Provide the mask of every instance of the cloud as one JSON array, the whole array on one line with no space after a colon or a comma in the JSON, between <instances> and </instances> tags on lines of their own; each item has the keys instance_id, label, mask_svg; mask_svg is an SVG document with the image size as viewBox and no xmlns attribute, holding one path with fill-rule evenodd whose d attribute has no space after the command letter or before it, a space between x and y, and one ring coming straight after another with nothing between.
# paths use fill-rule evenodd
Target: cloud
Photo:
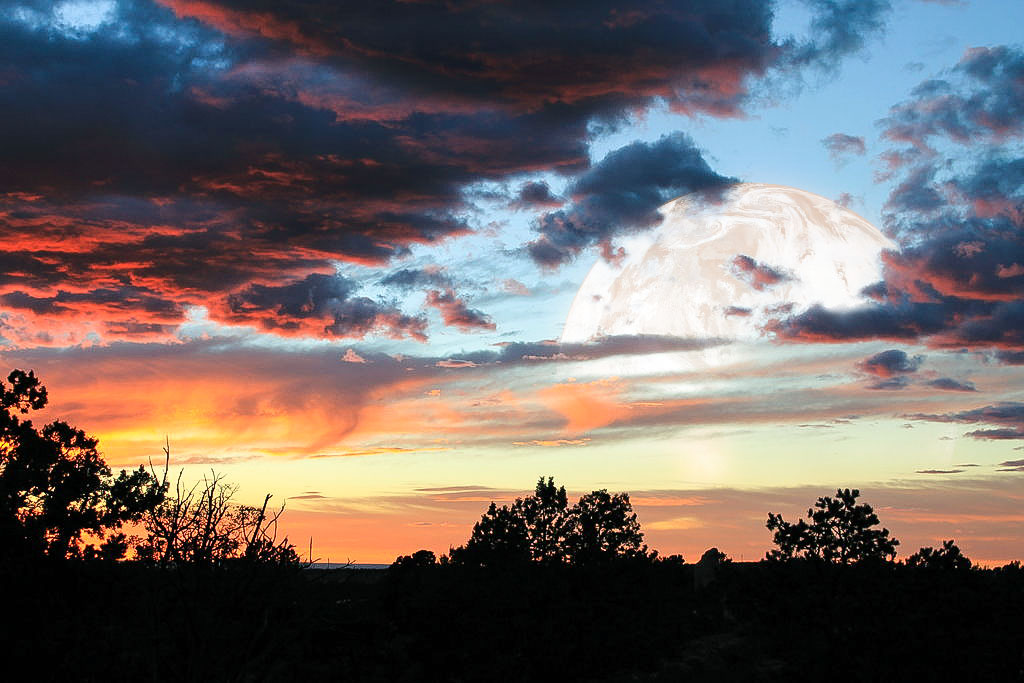
<instances>
[{"instance_id":1,"label":"cloud","mask_svg":"<svg viewBox=\"0 0 1024 683\"><path fill-rule=\"evenodd\" d=\"M353 349L349 347L341 359L343 362L364 364L370 362L361 356Z\"/></svg>"},{"instance_id":2,"label":"cloud","mask_svg":"<svg viewBox=\"0 0 1024 683\"><path fill-rule=\"evenodd\" d=\"M418 394L442 372L421 361L397 361L384 354L364 354L372 363L339 362L335 346L296 350L256 348L235 337L187 340L177 344L119 342L104 346L7 351L4 358L13 367L33 368L50 391L52 413L39 417L44 421L58 417L100 436L107 461L120 465L136 465L160 450L165 434L170 436L173 462L215 463L236 458L300 457L320 453L341 444L360 449L373 442L373 436L354 436L380 396L399 397Z\"/></svg>"},{"instance_id":3,"label":"cloud","mask_svg":"<svg viewBox=\"0 0 1024 683\"><path fill-rule=\"evenodd\" d=\"M523 283L515 279L510 278L502 281L501 287L504 292L518 296L530 296L532 291Z\"/></svg>"},{"instance_id":4,"label":"cloud","mask_svg":"<svg viewBox=\"0 0 1024 683\"><path fill-rule=\"evenodd\" d=\"M995 428L982 429L969 432L965 435L976 439L989 440L1007 440L1024 439L1024 403L1014 402L1003 402L974 409L945 414L921 414L907 415L908 418L936 422L999 425Z\"/></svg>"},{"instance_id":5,"label":"cloud","mask_svg":"<svg viewBox=\"0 0 1024 683\"><path fill-rule=\"evenodd\" d=\"M1017 48L997 47L970 49L959 63L939 77L922 82L908 100L893 107L881 124L883 138L896 146L883 154L896 181L886 204L885 227L901 241L901 250L882 253L885 282L872 292L873 304L842 312L815 307L795 316L772 321L767 328L780 339L795 341L913 340L938 348L959 348L994 352L996 358L1010 364L1024 348L1024 328L1019 324L1024 310L1024 165L1010 142L1024 140L1024 52Z\"/></svg>"},{"instance_id":6,"label":"cloud","mask_svg":"<svg viewBox=\"0 0 1024 683\"><path fill-rule=\"evenodd\" d=\"M835 133L828 136L821 141L824 146L833 160L837 162L841 161L846 155L854 155L863 156L866 152L866 145L863 137L850 135L842 133Z\"/></svg>"},{"instance_id":7,"label":"cloud","mask_svg":"<svg viewBox=\"0 0 1024 683\"><path fill-rule=\"evenodd\" d=\"M1005 46L971 48L945 78L925 81L914 90L914 98L892 108L889 116L883 120L883 136L893 141L909 143L919 150L931 151L931 140L944 137L962 143L973 140L977 142L998 140L1009 135L1019 135L1024 111L1024 89L1020 77L1024 70L1024 59L1018 48Z\"/></svg>"},{"instance_id":8,"label":"cloud","mask_svg":"<svg viewBox=\"0 0 1024 683\"><path fill-rule=\"evenodd\" d=\"M603 379L585 383L569 382L556 384L539 391L540 398L549 408L564 419L564 431L571 435L583 434L611 424L628 415L631 409L620 397L622 386L614 379Z\"/></svg>"},{"instance_id":9,"label":"cloud","mask_svg":"<svg viewBox=\"0 0 1024 683\"><path fill-rule=\"evenodd\" d=\"M618 335L601 337L585 343L561 343L553 341L529 342L513 342L502 344L500 352L479 352L471 356L481 362L520 363L554 362L573 361L578 362L623 355L642 355L703 350L728 343L720 339L685 338L659 335Z\"/></svg>"},{"instance_id":10,"label":"cloud","mask_svg":"<svg viewBox=\"0 0 1024 683\"><path fill-rule=\"evenodd\" d=\"M487 350L460 352L457 356L428 361L437 368L480 368L484 371L496 367L533 366L552 363L584 362L619 356L645 356L653 354L699 351L729 343L720 339L681 338L672 336L650 335L623 335L602 337L583 343L562 343L552 340L532 342L505 342L497 344L499 350Z\"/></svg>"},{"instance_id":11,"label":"cloud","mask_svg":"<svg viewBox=\"0 0 1024 683\"><path fill-rule=\"evenodd\" d=\"M999 463L1000 471L1005 471L1024 472L1024 460L1013 460L1011 461L1006 461Z\"/></svg>"},{"instance_id":12,"label":"cloud","mask_svg":"<svg viewBox=\"0 0 1024 683\"><path fill-rule=\"evenodd\" d=\"M818 10L812 15L810 31L817 39L801 46L788 58L798 63L818 62L827 68L834 67L840 57L860 49L868 37L880 32L884 25L884 19L891 9L889 0L830 0L829 2L812 4Z\"/></svg>"},{"instance_id":13,"label":"cloud","mask_svg":"<svg viewBox=\"0 0 1024 683\"><path fill-rule=\"evenodd\" d=\"M813 41L799 44L791 39L772 40L773 3L743 0L724 6L716 0L681 2L582 0L524 6L508 0L450 6L440 3L388 3L357 11L325 1L296 6L241 0L160 0L181 17L192 17L238 39L263 40L338 67L351 68L381 84L424 97L519 108L525 110L582 108L593 114L659 97L676 106L716 113L736 112L746 93L743 81L776 65L829 63L861 47L865 35L879 31L888 3L877 0L812 5Z\"/></svg>"},{"instance_id":14,"label":"cloud","mask_svg":"<svg viewBox=\"0 0 1024 683\"><path fill-rule=\"evenodd\" d=\"M302 279L278 286L253 284L228 296L226 312L220 312L218 317L235 324L257 324L264 329L280 333L347 338L361 338L370 334L379 334L395 338L411 337L420 341L426 341L426 323L423 318L408 316L394 307L363 297L352 296L356 288L353 281L338 275L312 274Z\"/></svg>"},{"instance_id":15,"label":"cloud","mask_svg":"<svg viewBox=\"0 0 1024 683\"><path fill-rule=\"evenodd\" d=\"M552 194L549 186L546 182L540 181L532 181L523 184L520 188L516 199L512 204L519 208L535 209L538 208L552 208L562 206L565 202L565 200Z\"/></svg>"},{"instance_id":16,"label":"cloud","mask_svg":"<svg viewBox=\"0 0 1024 683\"><path fill-rule=\"evenodd\" d=\"M427 294L426 305L436 308L440 313L445 325L467 332L481 330L493 330L497 328L491 317L480 311L469 307L466 302L457 296L453 290L449 289L443 292L431 289Z\"/></svg>"},{"instance_id":17,"label":"cloud","mask_svg":"<svg viewBox=\"0 0 1024 683\"><path fill-rule=\"evenodd\" d=\"M551 268L572 260L582 249L600 243L609 244L612 238L651 227L662 220L657 208L670 199L699 190L710 191L721 190L737 180L722 176L713 171L689 137L681 133L674 133L662 137L654 143L635 142L612 152L577 178L569 188L573 203L570 208L545 214L533 227L540 236L528 245L529 255L540 265Z\"/></svg>"},{"instance_id":18,"label":"cloud","mask_svg":"<svg viewBox=\"0 0 1024 683\"><path fill-rule=\"evenodd\" d=\"M480 365L474 361L455 359L442 359L435 363L436 367L447 368L470 368L477 367Z\"/></svg>"},{"instance_id":19,"label":"cloud","mask_svg":"<svg viewBox=\"0 0 1024 683\"><path fill-rule=\"evenodd\" d=\"M732 271L737 277L751 285L755 290L762 291L776 285L793 279L791 275L756 260L744 254L737 254L732 261Z\"/></svg>"},{"instance_id":20,"label":"cloud","mask_svg":"<svg viewBox=\"0 0 1024 683\"><path fill-rule=\"evenodd\" d=\"M464 332L483 330L494 330L496 326L490 316L469 306L461 295L456 293L457 283L444 269L436 266L423 268L408 268L395 271L384 277L379 283L384 286L394 287L400 290L407 291L418 288L428 288L425 305L434 308L440 312L443 323L447 326L456 328Z\"/></svg>"},{"instance_id":21,"label":"cloud","mask_svg":"<svg viewBox=\"0 0 1024 683\"><path fill-rule=\"evenodd\" d=\"M590 441L589 437L580 439L562 439L542 440L520 441L516 441L511 444L514 446L554 447L573 446L586 446Z\"/></svg>"},{"instance_id":22,"label":"cloud","mask_svg":"<svg viewBox=\"0 0 1024 683\"><path fill-rule=\"evenodd\" d=\"M909 382L908 378L902 376L898 376L877 381L869 385L867 388L873 390L899 390L908 386Z\"/></svg>"},{"instance_id":23,"label":"cloud","mask_svg":"<svg viewBox=\"0 0 1024 683\"><path fill-rule=\"evenodd\" d=\"M901 306L869 305L843 311L828 309L819 304L815 304L802 313L770 322L766 327L780 339L821 343L833 342L837 343L855 340L880 339L895 341L906 341L915 340L941 331L948 319L946 311L939 304L909 304Z\"/></svg>"},{"instance_id":24,"label":"cloud","mask_svg":"<svg viewBox=\"0 0 1024 683\"><path fill-rule=\"evenodd\" d=\"M919 355L911 357L901 350L897 349L892 349L875 354L857 365L862 371L880 378L889 378L899 375L914 373L919 369L924 360L923 356Z\"/></svg>"},{"instance_id":25,"label":"cloud","mask_svg":"<svg viewBox=\"0 0 1024 683\"><path fill-rule=\"evenodd\" d=\"M966 381L960 381L946 377L942 377L926 382L926 385L935 388L946 391L971 392L976 392L977 388L972 382Z\"/></svg>"},{"instance_id":26,"label":"cloud","mask_svg":"<svg viewBox=\"0 0 1024 683\"><path fill-rule=\"evenodd\" d=\"M630 191L619 192L586 157L592 126L612 126L657 102L694 115L740 116L754 88L768 73L833 64L878 29L883 3L816 3L811 7L814 40L801 42L774 29L772 3L759 0L671 2L591 0L524 5L506 0L482 3L382 2L360 8L319 0L300 5L249 0L163 0L115 3L104 21L69 30L57 4L30 2L0 16L0 62L5 64L0 92L0 229L6 249L0 263L0 308L11 313L2 333L11 346L79 342L92 336L106 343L139 335L173 342L175 329L192 306L207 305L214 323L256 324L270 333L331 337L357 334L368 325L396 335L420 335L416 321L372 302L350 297L339 311L309 314L274 299L291 296L291 287L342 263L380 266L407 255L416 246L457 238L476 229L466 188L480 182L523 184L518 200L552 208L556 199L525 178L538 172L577 176L565 234L553 217L530 248L538 262L554 265L617 231L608 221L626 219L631 231L649 225L656 197L721 182L690 143L650 147L648 154L663 152L661 178L633 178ZM84 305L122 287L136 306ZM145 297L165 303L167 313L156 319L145 308ZM644 161L634 145L613 159ZM478 327L485 321L451 313L452 320ZM69 296L81 296L83 306L62 306Z\"/></svg>"},{"instance_id":27,"label":"cloud","mask_svg":"<svg viewBox=\"0 0 1024 683\"><path fill-rule=\"evenodd\" d=\"M405 268L394 271L385 276L380 282L381 285L394 287L406 291L422 287L449 288L453 286L453 280L442 268L434 266L425 268Z\"/></svg>"}]
</instances>

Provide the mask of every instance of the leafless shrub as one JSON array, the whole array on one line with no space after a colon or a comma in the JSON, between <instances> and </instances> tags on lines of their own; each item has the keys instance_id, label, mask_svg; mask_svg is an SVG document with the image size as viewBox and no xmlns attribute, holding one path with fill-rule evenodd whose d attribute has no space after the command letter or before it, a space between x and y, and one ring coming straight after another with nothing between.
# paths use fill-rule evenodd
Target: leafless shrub
<instances>
[{"instance_id":1,"label":"leafless shrub","mask_svg":"<svg viewBox=\"0 0 1024 683\"><path fill-rule=\"evenodd\" d=\"M285 538L278 540L278 521L284 510L284 504L279 509L267 511L272 495L267 494L260 508L233 502L238 486L224 481L224 475L212 471L201 480L189 486L183 482L183 471L178 472L173 495L167 494L162 503L143 518L142 523L146 536L135 546L138 558L163 566L184 564L213 565L233 560L244 560L257 563L298 564L299 559L293 545ZM165 489L169 489L170 450L169 444L164 447L165 460L161 481Z\"/></svg>"}]
</instances>

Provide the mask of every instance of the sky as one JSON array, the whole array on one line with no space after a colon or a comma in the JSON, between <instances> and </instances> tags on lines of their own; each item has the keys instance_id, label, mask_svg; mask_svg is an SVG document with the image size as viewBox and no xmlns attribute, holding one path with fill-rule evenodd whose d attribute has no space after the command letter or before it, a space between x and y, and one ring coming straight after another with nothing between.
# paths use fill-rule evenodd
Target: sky
<instances>
[{"instance_id":1,"label":"sky","mask_svg":"<svg viewBox=\"0 0 1024 683\"><path fill-rule=\"evenodd\" d=\"M194 480L214 469L238 484L238 501L286 503L282 532L322 560L377 563L426 547L439 553L465 541L489 501L508 502L548 475L577 495L599 488L629 492L651 547L694 560L713 545L737 559L758 560L770 546L767 512L798 518L819 496L855 486L898 540L902 557L951 537L974 560L993 565L1024 558L1024 52L1024 2L941 0L388 1L145 0L5 1L0 8L0 358L5 368L34 369L51 392L45 419L60 417L96 436L109 463L124 468L159 459L166 437L176 468ZM559 343L574 296L595 263L613 268L628 247L656 233L662 204L681 195L725 189L737 182L784 185L823 196L861 215L894 242L879 258L879 279L849 308L797 307L761 326L753 341L638 334ZM689 362L725 346L730 362Z\"/></svg>"}]
</instances>

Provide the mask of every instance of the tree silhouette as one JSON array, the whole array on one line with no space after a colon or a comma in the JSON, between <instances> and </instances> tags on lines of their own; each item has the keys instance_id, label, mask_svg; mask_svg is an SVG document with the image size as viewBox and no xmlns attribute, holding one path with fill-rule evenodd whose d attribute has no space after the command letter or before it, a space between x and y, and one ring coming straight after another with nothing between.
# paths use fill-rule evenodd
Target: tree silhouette
<instances>
[{"instance_id":1,"label":"tree silhouette","mask_svg":"<svg viewBox=\"0 0 1024 683\"><path fill-rule=\"evenodd\" d=\"M532 562L582 564L647 554L639 524L630 504L628 494L610 494L604 489L582 496L576 504L569 508L565 487L556 487L552 477L538 481L533 495L517 499L511 505L497 506L493 501L474 528L469 541L462 547L452 549L451 557L454 562L474 566L507 566Z\"/></svg>"},{"instance_id":2,"label":"tree silhouette","mask_svg":"<svg viewBox=\"0 0 1024 683\"><path fill-rule=\"evenodd\" d=\"M185 563L203 565L212 565L239 559L262 564L299 565L299 558L294 547L286 538L277 540L277 525L284 508L268 512L269 493L260 507L238 504L232 500L239 487L224 481L223 476L215 472L187 489L182 482L183 473L179 471L174 496L165 498L143 516L142 521L148 537L135 548L140 559L163 566ZM170 452L169 446L164 448L166 457L163 476L165 488L169 466Z\"/></svg>"},{"instance_id":3,"label":"tree silhouette","mask_svg":"<svg viewBox=\"0 0 1024 683\"><path fill-rule=\"evenodd\" d=\"M899 540L890 538L888 529L874 529L881 522L869 504L855 504L860 492L856 489L838 489L835 498L825 497L818 498L812 509L808 509L809 523L800 518L795 525L785 521L781 515L769 513L766 525L773 533L773 542L779 547L767 553L767 560L786 560L795 558L816 559L831 563L847 564L870 560L884 560L894 558Z\"/></svg>"},{"instance_id":4,"label":"tree silhouette","mask_svg":"<svg viewBox=\"0 0 1024 683\"><path fill-rule=\"evenodd\" d=\"M125 536L117 532L125 522L138 521L144 513L159 504L164 494L164 487L142 467L132 472L122 471L115 477L97 450L98 441L63 421L54 421L37 430L31 421L18 417L46 406L49 395L32 371L13 370L6 379L9 386L0 381L0 553L10 556L41 557L122 557L127 547ZM99 541L99 547L83 544L83 534Z\"/></svg>"},{"instance_id":5,"label":"tree silhouette","mask_svg":"<svg viewBox=\"0 0 1024 683\"><path fill-rule=\"evenodd\" d=\"M923 547L908 558L906 563L908 566L936 570L958 571L967 570L972 567L972 561L964 555L951 538L943 542L941 547L937 549L932 547Z\"/></svg>"},{"instance_id":6,"label":"tree silhouette","mask_svg":"<svg viewBox=\"0 0 1024 683\"><path fill-rule=\"evenodd\" d=\"M473 528L469 541L463 546L451 549L450 555L454 562L471 566L498 567L524 563L530 560L529 541L525 519L516 507L504 506L499 507L492 501L487 510Z\"/></svg>"},{"instance_id":7,"label":"tree silhouette","mask_svg":"<svg viewBox=\"0 0 1024 683\"><path fill-rule=\"evenodd\" d=\"M437 559L435 555L432 551L422 549L415 552L411 555L401 556L397 557L390 567L394 571L411 571L420 570L427 567L434 567L438 565Z\"/></svg>"},{"instance_id":8,"label":"tree silhouette","mask_svg":"<svg viewBox=\"0 0 1024 683\"><path fill-rule=\"evenodd\" d=\"M545 481L542 476L538 481L533 495L516 501L515 511L522 517L525 527L529 550L530 559L543 562L557 562L565 559L567 535L569 531L568 498L564 487L556 487L551 476Z\"/></svg>"},{"instance_id":9,"label":"tree silhouette","mask_svg":"<svg viewBox=\"0 0 1024 683\"><path fill-rule=\"evenodd\" d=\"M610 494L604 489L582 496L569 513L567 551L572 562L579 564L598 562L613 558L646 556L647 550L636 514L632 512L628 493Z\"/></svg>"}]
</instances>

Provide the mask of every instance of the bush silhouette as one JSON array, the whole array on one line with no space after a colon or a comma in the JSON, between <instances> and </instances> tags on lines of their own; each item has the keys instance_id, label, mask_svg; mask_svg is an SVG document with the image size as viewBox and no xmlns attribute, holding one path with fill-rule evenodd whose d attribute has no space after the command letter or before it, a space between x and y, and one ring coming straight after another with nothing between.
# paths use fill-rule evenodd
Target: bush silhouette
<instances>
[{"instance_id":1,"label":"bush silhouette","mask_svg":"<svg viewBox=\"0 0 1024 683\"><path fill-rule=\"evenodd\" d=\"M838 489L835 498L821 497L807 513L811 523L800 519L795 525L785 521L781 515L769 513L766 525L773 534L773 542L779 547L767 553L766 559L785 560L797 558L822 560L829 563L848 564L871 560L890 560L895 556L898 540L890 538L888 529L874 529L881 522L869 504L855 504L860 492L856 489Z\"/></svg>"},{"instance_id":2,"label":"bush silhouette","mask_svg":"<svg viewBox=\"0 0 1024 683\"><path fill-rule=\"evenodd\" d=\"M147 536L136 548L139 559L162 566L183 564L214 565L235 560L243 560L260 564L299 565L299 557L286 536L282 541L277 539L278 520L284 509L267 511L271 495L266 496L261 507L238 504L232 501L238 486L225 482L222 474L212 473L188 489L182 483L182 473L178 477L174 497L167 496L141 518ZM170 456L169 445L165 450L163 485L166 490Z\"/></svg>"},{"instance_id":3,"label":"bush silhouette","mask_svg":"<svg viewBox=\"0 0 1024 683\"><path fill-rule=\"evenodd\" d=\"M434 567L438 565L437 559L435 555L432 551L422 549L415 552L411 555L401 556L397 557L389 568L394 571L414 571L423 569L429 567Z\"/></svg>"},{"instance_id":4,"label":"bush silhouette","mask_svg":"<svg viewBox=\"0 0 1024 683\"><path fill-rule=\"evenodd\" d=\"M115 477L97 450L98 441L59 419L36 430L32 422L17 416L45 407L48 399L47 391L32 371L13 370L5 383L0 382L0 552L7 556L67 558L77 557L117 559L124 556L128 545L126 537L118 531L125 522L137 521L161 502L165 489L144 467L130 473L123 470ZM83 537L98 541L99 545L85 544Z\"/></svg>"}]
</instances>

